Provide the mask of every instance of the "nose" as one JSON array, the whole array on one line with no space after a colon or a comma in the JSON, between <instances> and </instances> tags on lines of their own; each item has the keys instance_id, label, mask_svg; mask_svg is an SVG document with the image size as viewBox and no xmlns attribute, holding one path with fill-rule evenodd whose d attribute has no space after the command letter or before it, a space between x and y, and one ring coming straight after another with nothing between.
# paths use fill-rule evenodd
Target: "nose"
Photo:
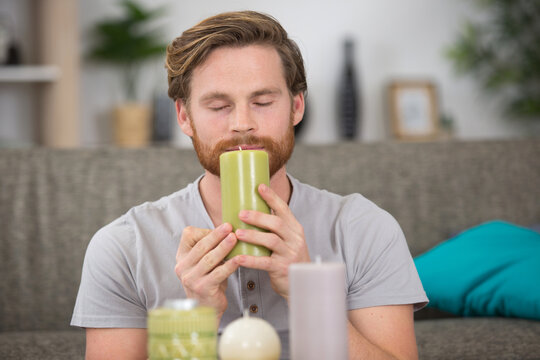
<instances>
[{"instance_id":1,"label":"nose","mask_svg":"<svg viewBox=\"0 0 540 360\"><path fill-rule=\"evenodd\" d=\"M231 125L231 130L235 132L240 133L250 132L256 130L257 124L248 106L244 107L237 107L235 112L232 114Z\"/></svg>"}]
</instances>

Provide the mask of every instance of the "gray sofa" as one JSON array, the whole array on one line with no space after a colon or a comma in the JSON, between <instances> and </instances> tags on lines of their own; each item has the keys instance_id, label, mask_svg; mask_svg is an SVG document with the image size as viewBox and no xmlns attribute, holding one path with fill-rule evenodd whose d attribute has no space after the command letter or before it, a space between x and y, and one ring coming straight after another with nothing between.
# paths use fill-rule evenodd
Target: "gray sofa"
<instances>
[{"instance_id":1,"label":"gray sofa","mask_svg":"<svg viewBox=\"0 0 540 360\"><path fill-rule=\"evenodd\" d=\"M84 331L70 328L69 323L79 283L83 258L87 244L94 232L133 206L175 191L195 179L202 171L193 151L158 147L138 150L128 150L111 148L62 150L40 149L0 150L0 359L75 359L84 357ZM339 193L360 192L393 214L402 226L414 257L459 231L491 219L501 219L523 225L540 224L540 140L524 140L417 143L385 143L363 144L349 143L320 146L297 146L288 170L300 180ZM540 321L508 318L461 318L429 308L416 312L416 333L421 359L540 359Z\"/></svg>"}]
</instances>

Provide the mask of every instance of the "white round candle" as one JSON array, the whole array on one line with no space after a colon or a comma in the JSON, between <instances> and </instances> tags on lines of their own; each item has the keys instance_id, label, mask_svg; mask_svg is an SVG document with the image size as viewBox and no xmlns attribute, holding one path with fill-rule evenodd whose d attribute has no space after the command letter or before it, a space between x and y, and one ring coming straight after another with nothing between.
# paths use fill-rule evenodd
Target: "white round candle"
<instances>
[{"instance_id":1,"label":"white round candle","mask_svg":"<svg viewBox=\"0 0 540 360\"><path fill-rule=\"evenodd\" d=\"M243 317L232 322L226 327L219 342L218 351L221 360L278 360L281 353L281 343L278 335L275 329L266 321L262 319L253 317L249 317L247 309Z\"/></svg>"},{"instance_id":2,"label":"white round candle","mask_svg":"<svg viewBox=\"0 0 540 360\"><path fill-rule=\"evenodd\" d=\"M290 335L291 359L296 360L308 359L313 360L344 360L348 358L348 347L345 281L345 266L341 263L321 263L319 258L316 263L300 263L289 265L289 283L290 289L289 293L290 313L289 319Z\"/></svg>"}]
</instances>

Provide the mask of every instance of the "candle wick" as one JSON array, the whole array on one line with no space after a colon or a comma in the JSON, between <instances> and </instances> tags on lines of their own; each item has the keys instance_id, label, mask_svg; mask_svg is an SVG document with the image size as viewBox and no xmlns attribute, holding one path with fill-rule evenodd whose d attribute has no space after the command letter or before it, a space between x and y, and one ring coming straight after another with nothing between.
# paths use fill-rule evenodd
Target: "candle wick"
<instances>
[{"instance_id":1,"label":"candle wick","mask_svg":"<svg viewBox=\"0 0 540 360\"><path fill-rule=\"evenodd\" d=\"M249 318L249 309L245 308L247 309L244 309L243 316L245 318Z\"/></svg>"},{"instance_id":2,"label":"candle wick","mask_svg":"<svg viewBox=\"0 0 540 360\"><path fill-rule=\"evenodd\" d=\"M242 151L241 145L240 147L239 145L239 150Z\"/></svg>"},{"instance_id":3,"label":"candle wick","mask_svg":"<svg viewBox=\"0 0 540 360\"><path fill-rule=\"evenodd\" d=\"M320 255L316 255L315 259L315 263L317 264L321 264L322 262L321 256Z\"/></svg>"}]
</instances>

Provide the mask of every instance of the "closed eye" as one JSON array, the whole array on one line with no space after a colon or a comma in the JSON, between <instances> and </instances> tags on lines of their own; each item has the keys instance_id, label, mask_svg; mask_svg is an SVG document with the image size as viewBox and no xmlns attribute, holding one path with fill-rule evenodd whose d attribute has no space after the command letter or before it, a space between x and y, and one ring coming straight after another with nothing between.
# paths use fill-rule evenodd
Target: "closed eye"
<instances>
[{"instance_id":1,"label":"closed eye","mask_svg":"<svg viewBox=\"0 0 540 360\"><path fill-rule=\"evenodd\" d=\"M220 111L225 109L229 106L227 105L223 105L225 106L211 107L210 106L210 110L218 112L216 111Z\"/></svg>"},{"instance_id":2,"label":"closed eye","mask_svg":"<svg viewBox=\"0 0 540 360\"><path fill-rule=\"evenodd\" d=\"M271 102L256 102L255 105L262 107L269 106L273 103Z\"/></svg>"}]
</instances>

